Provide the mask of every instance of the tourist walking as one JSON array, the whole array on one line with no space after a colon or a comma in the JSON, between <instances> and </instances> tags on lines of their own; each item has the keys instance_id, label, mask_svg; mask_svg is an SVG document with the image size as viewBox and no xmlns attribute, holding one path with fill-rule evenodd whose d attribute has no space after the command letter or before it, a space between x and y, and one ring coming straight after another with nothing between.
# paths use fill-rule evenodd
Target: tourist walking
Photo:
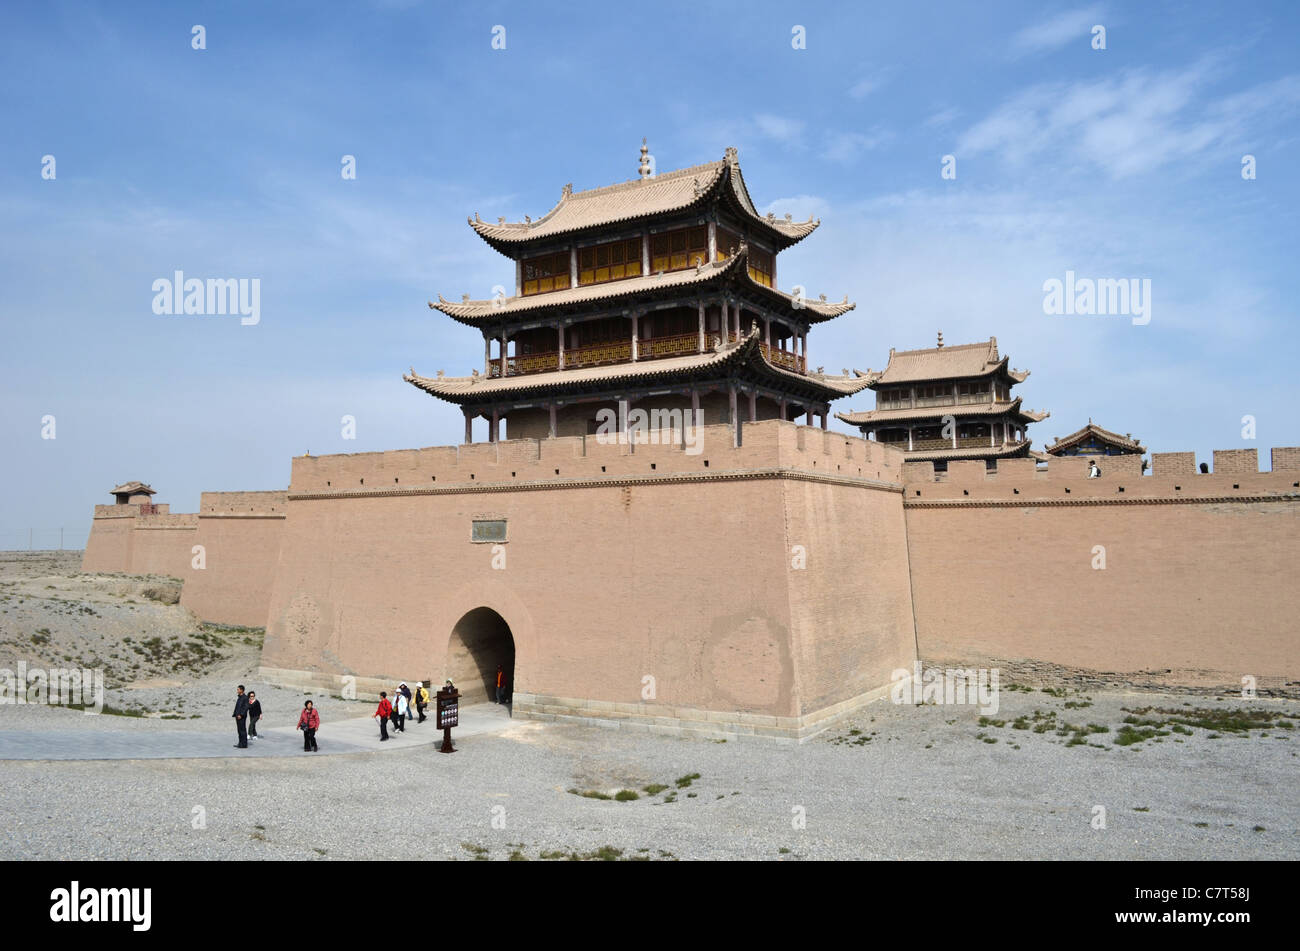
<instances>
[{"instance_id":1,"label":"tourist walking","mask_svg":"<svg viewBox=\"0 0 1300 951\"><path fill-rule=\"evenodd\" d=\"M247 717L249 706L248 698L245 694L245 685L238 685L236 704L232 715L236 720L238 741L235 748L247 748Z\"/></svg>"},{"instance_id":2,"label":"tourist walking","mask_svg":"<svg viewBox=\"0 0 1300 951\"><path fill-rule=\"evenodd\" d=\"M392 705L387 698L386 692L380 692L380 700L375 716L379 721L381 736L381 741L385 741L389 739L387 731L388 720L392 712Z\"/></svg>"},{"instance_id":3,"label":"tourist walking","mask_svg":"<svg viewBox=\"0 0 1300 951\"><path fill-rule=\"evenodd\" d=\"M505 702L506 678L502 665L498 665L496 675L496 703L501 704Z\"/></svg>"},{"instance_id":4,"label":"tourist walking","mask_svg":"<svg viewBox=\"0 0 1300 951\"><path fill-rule=\"evenodd\" d=\"M396 703L395 707L396 715L396 728L398 732L405 732L405 721L409 708L408 701L406 695L399 690L396 695Z\"/></svg>"},{"instance_id":5,"label":"tourist walking","mask_svg":"<svg viewBox=\"0 0 1300 951\"><path fill-rule=\"evenodd\" d=\"M1088 478L1099 478L1101 471L1095 460L1092 460L1089 467Z\"/></svg>"},{"instance_id":6,"label":"tourist walking","mask_svg":"<svg viewBox=\"0 0 1300 951\"><path fill-rule=\"evenodd\" d=\"M262 708L260 702L256 698L255 691L249 691L248 696L248 734L250 738L259 738L257 732L257 725L262 715Z\"/></svg>"},{"instance_id":7,"label":"tourist walking","mask_svg":"<svg viewBox=\"0 0 1300 951\"><path fill-rule=\"evenodd\" d=\"M417 723L423 723L427 718L424 711L428 704L429 700L429 691L423 686L422 682L417 682L416 689L416 707L418 715Z\"/></svg>"},{"instance_id":8,"label":"tourist walking","mask_svg":"<svg viewBox=\"0 0 1300 951\"><path fill-rule=\"evenodd\" d=\"M304 745L304 751L317 752L316 733L320 724L319 714L311 700L307 700L304 704L304 708L300 715L297 728L303 731Z\"/></svg>"}]
</instances>

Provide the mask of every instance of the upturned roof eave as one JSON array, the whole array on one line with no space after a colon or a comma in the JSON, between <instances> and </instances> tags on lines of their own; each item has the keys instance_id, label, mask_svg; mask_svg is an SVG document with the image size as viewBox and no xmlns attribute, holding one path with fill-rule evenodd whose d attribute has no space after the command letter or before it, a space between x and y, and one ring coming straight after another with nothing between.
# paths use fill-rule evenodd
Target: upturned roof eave
<instances>
[{"instance_id":1,"label":"upturned roof eave","mask_svg":"<svg viewBox=\"0 0 1300 951\"><path fill-rule=\"evenodd\" d=\"M539 234L552 219L572 200L584 200L581 195L624 187L636 187L636 180L588 190L577 194L564 193L558 203L537 221L488 223L474 216L467 219L471 229L495 250L516 261L531 243L572 238L617 226L628 226L662 217L680 215L705 208L716 199L723 199L732 210L762 230L763 236L772 243L777 251L784 250L803 240L820 225L820 221L789 222L789 231L773 220L758 214L749 196L738 163L724 161L720 163L707 163L669 172L665 176L684 177L688 174L721 165L708 186L689 200L666 208L614 217ZM733 170L739 189L733 185Z\"/></svg>"},{"instance_id":2,"label":"upturned roof eave","mask_svg":"<svg viewBox=\"0 0 1300 951\"><path fill-rule=\"evenodd\" d=\"M504 386L498 382L489 387L462 389L471 378L428 378L412 373L404 375L403 379L432 396L457 405L489 404L552 395L558 392L600 392L673 381L689 382L721 380L747 372L758 381L767 380L795 395L805 395L827 403L858 391L851 386L856 381L799 374L775 365L763 357L756 332L751 332L741 343L732 345L729 351L697 355L703 358L696 365L684 367L667 361L648 360L640 364L615 364L611 370L635 367L642 372L625 372L577 380L566 370L509 378Z\"/></svg>"},{"instance_id":3,"label":"upturned roof eave","mask_svg":"<svg viewBox=\"0 0 1300 951\"><path fill-rule=\"evenodd\" d=\"M500 301L478 300L449 301L439 295L438 302L428 301L428 306L467 326L480 327L509 322L517 318L521 322L555 310L571 311L576 308L594 305L611 306L622 300L631 302L647 294L667 294L688 288L706 288L714 281L732 280L742 285L743 290L769 299L773 304L786 307L786 316L813 324L833 319L855 309L857 304L847 301L835 303L820 298L815 301L794 297L780 290L754 281L740 262L747 259L747 250L743 245L736 254L722 262L711 262L692 274L689 268L548 292L533 295L504 298ZM587 289L586 296L554 298L549 295L581 291ZM654 282L670 278L660 286Z\"/></svg>"}]
</instances>

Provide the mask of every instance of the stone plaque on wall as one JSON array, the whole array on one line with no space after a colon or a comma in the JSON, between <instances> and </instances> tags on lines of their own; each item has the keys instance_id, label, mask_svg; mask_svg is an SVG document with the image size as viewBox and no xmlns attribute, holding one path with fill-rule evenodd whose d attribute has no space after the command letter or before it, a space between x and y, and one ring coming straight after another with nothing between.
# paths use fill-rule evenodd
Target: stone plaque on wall
<instances>
[{"instance_id":1,"label":"stone plaque on wall","mask_svg":"<svg viewBox=\"0 0 1300 951\"><path fill-rule=\"evenodd\" d=\"M474 519L472 523L471 542L483 542L498 543L506 541L506 523L505 519L495 520L486 520Z\"/></svg>"}]
</instances>

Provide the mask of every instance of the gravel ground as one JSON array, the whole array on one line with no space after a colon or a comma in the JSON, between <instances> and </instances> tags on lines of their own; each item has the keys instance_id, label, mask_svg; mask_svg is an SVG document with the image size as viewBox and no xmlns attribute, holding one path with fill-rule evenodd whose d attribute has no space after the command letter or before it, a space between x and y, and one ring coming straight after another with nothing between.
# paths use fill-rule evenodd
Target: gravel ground
<instances>
[{"instance_id":1,"label":"gravel ground","mask_svg":"<svg viewBox=\"0 0 1300 951\"><path fill-rule=\"evenodd\" d=\"M1300 702L1282 698L1247 700L1180 693L1024 685L1009 690L1004 679L1000 710L988 721L970 706L898 706L882 701L800 747L755 741L684 740L600 728L518 721L500 732L464 737L456 755L442 756L429 744L339 755L190 759L0 760L0 859L352 859L418 852L429 857L460 860L614 855L660 859L825 859L874 858L1295 859L1300 857ZM0 732L106 730L137 737L143 750L159 732L190 732L197 742L231 743L232 685L256 666L256 648L232 634L202 669L179 672L143 669L116 694L154 712L180 707L189 720L96 716L40 706L0 706ZM52 612L38 602L45 574L1 559L0 667L30 656L30 626ZM1247 731L1178 724L1241 709L1265 715L1267 722ZM274 718L296 716L304 694L252 683ZM371 705L319 697L326 723L370 711ZM1117 745L1126 716L1155 722L1157 732L1130 746ZM193 624L178 607L159 604L158 622L184 638ZM77 645L76 617L64 629L42 622L62 652ZM584 797L569 790L609 796L629 788L639 795L630 801ZM109 584L99 576L80 576L82 587ZM48 565L52 578L74 562ZM58 597L76 601L74 584Z\"/></svg>"},{"instance_id":2,"label":"gravel ground","mask_svg":"<svg viewBox=\"0 0 1300 951\"><path fill-rule=\"evenodd\" d=\"M328 757L57 762L8 760L0 769L0 859L291 858L372 858L415 847L430 857L463 859L588 854L609 846L629 857L696 859L998 858L1201 859L1300 858L1300 793L1295 782L1300 731L1277 728L1239 735L1197 728L1122 747L1113 744L1126 709L1183 706L1182 695L1113 694L1066 698L1004 692L999 726L981 726L973 708L878 705L801 747L675 739L590 727L518 722L502 733L462 739L457 755L441 756L431 747ZM1111 733L1089 735L1100 747L1067 744L1068 736L1013 729L1014 718L1048 710L1073 724L1110 724ZM640 791L635 802L584 798L569 789L611 794L623 788ZM142 734L168 727L162 721L138 720L128 724ZM1268 709L1297 714L1293 701L1255 701ZM79 715L45 709L51 727ZM1092 828L1097 805L1105 808L1106 829ZM1230 701L1196 701L1203 707L1234 708ZM653 796L643 790L653 783L669 787ZM1066 703L1092 702L1087 709L1065 709ZM194 828L197 807L207 828Z\"/></svg>"}]
</instances>

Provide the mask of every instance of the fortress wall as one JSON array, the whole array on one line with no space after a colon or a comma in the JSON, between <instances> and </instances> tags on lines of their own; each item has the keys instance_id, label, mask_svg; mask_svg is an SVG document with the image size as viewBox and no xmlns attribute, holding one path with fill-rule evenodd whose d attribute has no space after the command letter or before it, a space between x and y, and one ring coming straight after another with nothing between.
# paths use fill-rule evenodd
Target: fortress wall
<instances>
[{"instance_id":1,"label":"fortress wall","mask_svg":"<svg viewBox=\"0 0 1300 951\"><path fill-rule=\"evenodd\" d=\"M800 712L805 717L881 687L895 668L911 668L916 656L903 511L897 492L865 491L856 487L805 481L785 481L783 487L786 515L784 554L790 567L787 573Z\"/></svg>"},{"instance_id":2,"label":"fortress wall","mask_svg":"<svg viewBox=\"0 0 1300 951\"><path fill-rule=\"evenodd\" d=\"M837 596L837 585L860 574L864 537L897 554L903 551L898 485L902 454L859 439L773 420L746 426L743 447L732 448L729 427L710 427L698 456L667 445L604 445L579 437L295 460L263 659L266 670L411 680L445 676L451 631L467 612L486 605L510 625L516 645L516 711L538 716L582 716L629 721L646 728L696 728L707 719L714 729L799 736L817 703L854 703L854 694L885 686L894 667L910 663L911 620L904 567L895 564L888 579L859 583L868 611L853 597ZM498 548L470 541L475 518L507 520L507 541ZM809 550L807 567L796 574L789 561L793 532ZM651 678L654 698L642 694Z\"/></svg>"},{"instance_id":3,"label":"fortress wall","mask_svg":"<svg viewBox=\"0 0 1300 951\"><path fill-rule=\"evenodd\" d=\"M197 530L192 543L203 547L203 570L188 570L180 603L205 621L258 628L265 625L287 507L287 491L265 491L261 492L202 492Z\"/></svg>"},{"instance_id":4,"label":"fortress wall","mask_svg":"<svg viewBox=\"0 0 1300 951\"><path fill-rule=\"evenodd\" d=\"M91 529L83 556L81 570L87 572L127 572L131 570L133 532L135 517L138 513L138 508L123 506L109 505L96 505Z\"/></svg>"},{"instance_id":5,"label":"fortress wall","mask_svg":"<svg viewBox=\"0 0 1300 951\"><path fill-rule=\"evenodd\" d=\"M526 439L369 453L295 457L292 462L291 494L333 494L343 491L362 492L410 490L482 482L520 484L558 479L615 478L670 473L710 474L722 470L769 466L795 466L818 472L837 472L897 483L901 477L902 454L879 443L777 420L743 424L742 447L734 448L730 425L707 425L699 429L698 451L685 452L680 445L606 443L594 436L564 436L553 439Z\"/></svg>"},{"instance_id":6,"label":"fortress wall","mask_svg":"<svg viewBox=\"0 0 1300 951\"><path fill-rule=\"evenodd\" d=\"M191 575L190 563L198 519L196 514L169 514L138 515L133 521L131 549L130 572L134 574L156 574L185 579Z\"/></svg>"},{"instance_id":7,"label":"fortress wall","mask_svg":"<svg viewBox=\"0 0 1300 951\"><path fill-rule=\"evenodd\" d=\"M1239 683L1242 676L1295 679L1300 670L1300 589L1292 579L1300 545L1300 470L1276 465L1296 465L1294 450L1274 450L1274 472L1256 472L1254 450L1215 453L1215 473L1198 474L1192 453L1154 454L1151 476L1140 476L1105 458L1098 479L1078 475L1077 459L1052 459L1045 470L1002 462L996 475L959 469L942 481L925 481L921 466L906 467L905 510L921 656L934 660L1029 659L1110 672L1172 671L1187 682ZM1097 546L1104 548L1105 568L1094 568Z\"/></svg>"}]
</instances>

